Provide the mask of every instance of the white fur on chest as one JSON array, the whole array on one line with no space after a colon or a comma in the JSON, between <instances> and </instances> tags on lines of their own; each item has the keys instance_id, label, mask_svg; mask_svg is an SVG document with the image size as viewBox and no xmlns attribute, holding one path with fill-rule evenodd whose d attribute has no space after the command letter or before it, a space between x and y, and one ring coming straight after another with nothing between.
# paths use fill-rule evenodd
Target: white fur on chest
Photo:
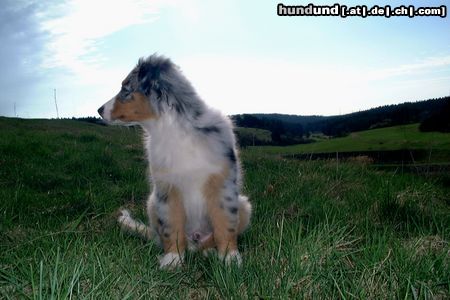
<instances>
[{"instance_id":1,"label":"white fur on chest","mask_svg":"<svg viewBox=\"0 0 450 300\"><path fill-rule=\"evenodd\" d=\"M206 181L211 174L219 173L222 171L223 163L220 154L215 152L213 148L208 143L193 132L187 132L187 128L180 128L178 124L169 120L160 121L151 128L150 138L145 142L153 181L158 182L167 183L178 188L181 194L187 219L186 230L188 234L200 229L207 229L209 226L207 222L206 202L202 193Z\"/></svg>"},{"instance_id":2,"label":"white fur on chest","mask_svg":"<svg viewBox=\"0 0 450 300\"><path fill-rule=\"evenodd\" d=\"M180 128L178 124L169 120L164 122L160 121L154 127L146 144L148 157L150 162L152 176L174 184L179 180L185 181L189 177L196 177L221 172L220 159L220 155L214 152L213 148L203 139L191 132L193 129Z\"/></svg>"}]
</instances>

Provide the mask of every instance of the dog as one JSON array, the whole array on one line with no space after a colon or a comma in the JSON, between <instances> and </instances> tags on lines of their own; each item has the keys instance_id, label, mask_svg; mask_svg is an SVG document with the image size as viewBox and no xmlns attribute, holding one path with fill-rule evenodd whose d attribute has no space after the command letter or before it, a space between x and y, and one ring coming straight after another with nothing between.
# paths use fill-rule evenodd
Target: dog
<instances>
[{"instance_id":1,"label":"dog","mask_svg":"<svg viewBox=\"0 0 450 300\"><path fill-rule=\"evenodd\" d=\"M186 249L203 251L205 255L214 251L227 265L234 264L241 265L242 259L238 249L237 238L249 225L252 207L247 197L240 194L242 176L238 152L232 123L229 118L205 104L182 73L179 67L166 57L154 54L148 57L140 59L135 67L123 81L120 92L98 109L98 113L107 123L140 125L144 131L144 143L150 171L151 193L146 204L149 226L133 219L128 210L121 211L118 221L122 229L135 233L147 239L153 239L164 248L164 255L159 259L160 269L180 267L183 262Z\"/></svg>"}]
</instances>

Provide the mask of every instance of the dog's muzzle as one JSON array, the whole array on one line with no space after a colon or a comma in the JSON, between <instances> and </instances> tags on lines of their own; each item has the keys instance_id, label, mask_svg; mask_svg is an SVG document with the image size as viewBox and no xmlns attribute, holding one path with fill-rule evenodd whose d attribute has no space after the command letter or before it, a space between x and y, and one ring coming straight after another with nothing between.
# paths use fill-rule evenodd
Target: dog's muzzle
<instances>
[{"instance_id":1,"label":"dog's muzzle","mask_svg":"<svg viewBox=\"0 0 450 300\"><path fill-rule=\"evenodd\" d=\"M112 99L105 103L97 110L100 116L106 121L111 121L111 112L113 108L115 101L115 97L112 98Z\"/></svg>"}]
</instances>

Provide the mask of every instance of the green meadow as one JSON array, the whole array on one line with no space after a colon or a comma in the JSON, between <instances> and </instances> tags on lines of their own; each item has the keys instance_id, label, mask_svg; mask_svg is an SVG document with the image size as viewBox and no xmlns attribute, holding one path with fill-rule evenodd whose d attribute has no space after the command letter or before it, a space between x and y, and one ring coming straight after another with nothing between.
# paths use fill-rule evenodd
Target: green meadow
<instances>
[{"instance_id":1,"label":"green meadow","mask_svg":"<svg viewBox=\"0 0 450 300\"><path fill-rule=\"evenodd\" d=\"M450 163L450 134L437 132L420 132L418 128L419 124L400 125L399 126L375 129L366 131L354 132L345 137L329 139L322 139L317 142L313 143L282 147L271 146L256 148L259 152L274 154L320 153L330 152L367 151L397 150L401 149L422 150L429 151L433 156L433 152L439 152L440 156L432 159L433 163L440 160Z\"/></svg>"},{"instance_id":2,"label":"green meadow","mask_svg":"<svg viewBox=\"0 0 450 300\"><path fill-rule=\"evenodd\" d=\"M251 227L240 237L239 245L244 261L242 268L224 266L217 258L205 258L198 253L188 254L184 266L176 271L160 271L157 257L163 253L156 245L121 232L116 223L117 210L125 206L145 222L144 202L149 192L146 164L140 129L121 127L109 127L67 120L29 120L0 118L0 299L319 299L450 299L450 177L448 172L399 172L380 169L363 160L292 160L285 154L374 150L421 149L441 154L429 159L438 163L449 163L450 134L420 133L415 125L386 128L354 133L344 138L326 140L311 144L286 147L250 147L240 151L245 178L244 191L251 199L254 209Z\"/></svg>"}]
</instances>

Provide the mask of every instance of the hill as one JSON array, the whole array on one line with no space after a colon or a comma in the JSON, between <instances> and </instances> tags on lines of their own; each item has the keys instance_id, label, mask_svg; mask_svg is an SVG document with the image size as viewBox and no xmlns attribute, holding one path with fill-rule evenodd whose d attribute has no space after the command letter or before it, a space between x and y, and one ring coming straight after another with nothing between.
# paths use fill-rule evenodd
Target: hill
<instances>
[{"instance_id":1,"label":"hill","mask_svg":"<svg viewBox=\"0 0 450 300\"><path fill-rule=\"evenodd\" d=\"M421 132L419 129L419 124L410 124L384 128L374 129L365 131L355 132L345 137L320 140L314 143L299 145L280 147L275 146L259 147L254 147L255 151L259 151L266 154L289 155L307 159L320 158L335 158L337 155L341 157L369 156L383 163L391 162L402 163L450 163L450 134L446 133L432 132Z\"/></svg>"},{"instance_id":2,"label":"hill","mask_svg":"<svg viewBox=\"0 0 450 300\"><path fill-rule=\"evenodd\" d=\"M419 123L433 115L443 110L450 102L450 97L441 98L415 102L408 102L400 104L383 106L367 110L344 115L334 116L307 116L275 114L248 114L231 116L237 126L266 129L272 132L274 143L279 143L280 145L291 144L290 138L295 137L307 137L312 133L319 132L329 136L344 136L352 132L376 128L380 128L406 124Z\"/></svg>"}]
</instances>

